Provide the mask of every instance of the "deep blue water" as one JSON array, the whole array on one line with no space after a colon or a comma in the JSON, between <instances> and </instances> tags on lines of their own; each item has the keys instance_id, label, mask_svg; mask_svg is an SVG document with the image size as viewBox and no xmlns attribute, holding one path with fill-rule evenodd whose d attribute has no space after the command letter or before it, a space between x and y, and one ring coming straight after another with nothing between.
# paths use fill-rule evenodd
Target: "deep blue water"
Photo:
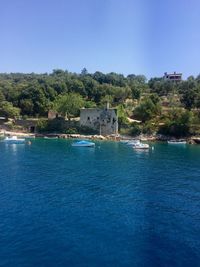
<instances>
[{"instance_id":1,"label":"deep blue water","mask_svg":"<svg viewBox=\"0 0 200 267\"><path fill-rule=\"evenodd\" d=\"M200 265L200 146L181 146L162 144L154 144L154 150L147 152L137 152L123 144L108 142L97 142L95 148L83 148L71 147L71 141L61 140L33 140L32 145L7 145L0 141L0 267L59 267L64 266L77 267L115 267L128 266L132 267L187 266L195 267Z\"/></svg>"}]
</instances>

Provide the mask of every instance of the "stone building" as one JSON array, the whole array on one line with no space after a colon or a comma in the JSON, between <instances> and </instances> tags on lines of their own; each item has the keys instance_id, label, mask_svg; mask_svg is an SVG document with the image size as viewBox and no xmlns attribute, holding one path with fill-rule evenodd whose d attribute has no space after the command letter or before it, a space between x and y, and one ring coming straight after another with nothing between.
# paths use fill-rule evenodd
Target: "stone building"
<instances>
[{"instance_id":1,"label":"stone building","mask_svg":"<svg viewBox=\"0 0 200 267\"><path fill-rule=\"evenodd\" d=\"M35 133L36 132L38 120L36 119L28 119L24 120L22 119L18 119L16 120L15 121L15 125L22 127L23 129L31 133Z\"/></svg>"},{"instance_id":2,"label":"stone building","mask_svg":"<svg viewBox=\"0 0 200 267\"><path fill-rule=\"evenodd\" d=\"M58 112L51 110L49 110L48 113L48 119L50 120L62 117L61 114L58 113Z\"/></svg>"},{"instance_id":3,"label":"stone building","mask_svg":"<svg viewBox=\"0 0 200 267\"><path fill-rule=\"evenodd\" d=\"M82 126L86 126L98 131L100 135L105 135L118 134L118 122L117 109L113 108L109 108L108 105L105 109L95 108L85 108L81 109L80 114L80 125Z\"/></svg>"}]
</instances>

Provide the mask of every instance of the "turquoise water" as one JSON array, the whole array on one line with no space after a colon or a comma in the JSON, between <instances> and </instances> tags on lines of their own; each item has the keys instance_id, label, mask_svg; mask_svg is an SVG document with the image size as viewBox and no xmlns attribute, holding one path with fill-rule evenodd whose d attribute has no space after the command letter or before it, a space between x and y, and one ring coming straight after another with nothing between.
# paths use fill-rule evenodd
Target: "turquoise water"
<instances>
[{"instance_id":1,"label":"turquoise water","mask_svg":"<svg viewBox=\"0 0 200 267\"><path fill-rule=\"evenodd\" d=\"M181 146L162 144L154 144L154 150L148 152L142 151L138 152L123 144L108 142L97 142L95 148L85 148L71 147L71 141L61 140L39 140L32 140L32 145L7 145L0 141L0 266L13 267L51 267L72 266L91 267L102 266L115 267L128 266L132 267L187 266L200 266L200 146Z\"/></svg>"}]
</instances>

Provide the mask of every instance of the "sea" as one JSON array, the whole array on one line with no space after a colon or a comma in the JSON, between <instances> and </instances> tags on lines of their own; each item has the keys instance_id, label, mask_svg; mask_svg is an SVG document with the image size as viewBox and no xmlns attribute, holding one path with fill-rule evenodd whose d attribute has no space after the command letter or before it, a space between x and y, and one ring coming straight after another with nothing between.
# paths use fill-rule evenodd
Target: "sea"
<instances>
[{"instance_id":1,"label":"sea","mask_svg":"<svg viewBox=\"0 0 200 267\"><path fill-rule=\"evenodd\" d=\"M71 147L73 140L32 139L31 144L7 144L0 141L0 267L131 267L172 267L176 266L185 267L200 267L200 145L170 145L166 143L152 143L150 151L137 151L130 147L119 142L98 141L94 148Z\"/></svg>"}]
</instances>

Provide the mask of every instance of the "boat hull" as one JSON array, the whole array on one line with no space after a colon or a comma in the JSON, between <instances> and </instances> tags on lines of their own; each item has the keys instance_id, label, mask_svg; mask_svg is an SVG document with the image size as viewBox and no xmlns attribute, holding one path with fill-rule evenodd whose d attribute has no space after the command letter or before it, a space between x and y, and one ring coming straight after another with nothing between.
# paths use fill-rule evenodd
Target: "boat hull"
<instances>
[{"instance_id":1,"label":"boat hull","mask_svg":"<svg viewBox=\"0 0 200 267\"><path fill-rule=\"evenodd\" d=\"M168 141L168 144L181 145L183 145L187 143L186 141Z\"/></svg>"},{"instance_id":2,"label":"boat hull","mask_svg":"<svg viewBox=\"0 0 200 267\"><path fill-rule=\"evenodd\" d=\"M133 147L134 149L141 150L148 150L150 148L149 144L145 144L140 142L138 142L134 144Z\"/></svg>"},{"instance_id":3,"label":"boat hull","mask_svg":"<svg viewBox=\"0 0 200 267\"><path fill-rule=\"evenodd\" d=\"M80 141L73 143L72 146L75 147L94 147L95 145L95 143L87 141Z\"/></svg>"},{"instance_id":4,"label":"boat hull","mask_svg":"<svg viewBox=\"0 0 200 267\"><path fill-rule=\"evenodd\" d=\"M25 139L20 139L22 140L18 139L20 140L5 140L3 141L7 144L24 144L25 143Z\"/></svg>"},{"instance_id":5,"label":"boat hull","mask_svg":"<svg viewBox=\"0 0 200 267\"><path fill-rule=\"evenodd\" d=\"M73 147L94 147L95 145L94 144L82 145L76 144L72 144Z\"/></svg>"},{"instance_id":6,"label":"boat hull","mask_svg":"<svg viewBox=\"0 0 200 267\"><path fill-rule=\"evenodd\" d=\"M5 143L8 144L22 144L26 141L25 140L24 138L17 138L17 136L13 136L11 137L6 137L4 140Z\"/></svg>"}]
</instances>

